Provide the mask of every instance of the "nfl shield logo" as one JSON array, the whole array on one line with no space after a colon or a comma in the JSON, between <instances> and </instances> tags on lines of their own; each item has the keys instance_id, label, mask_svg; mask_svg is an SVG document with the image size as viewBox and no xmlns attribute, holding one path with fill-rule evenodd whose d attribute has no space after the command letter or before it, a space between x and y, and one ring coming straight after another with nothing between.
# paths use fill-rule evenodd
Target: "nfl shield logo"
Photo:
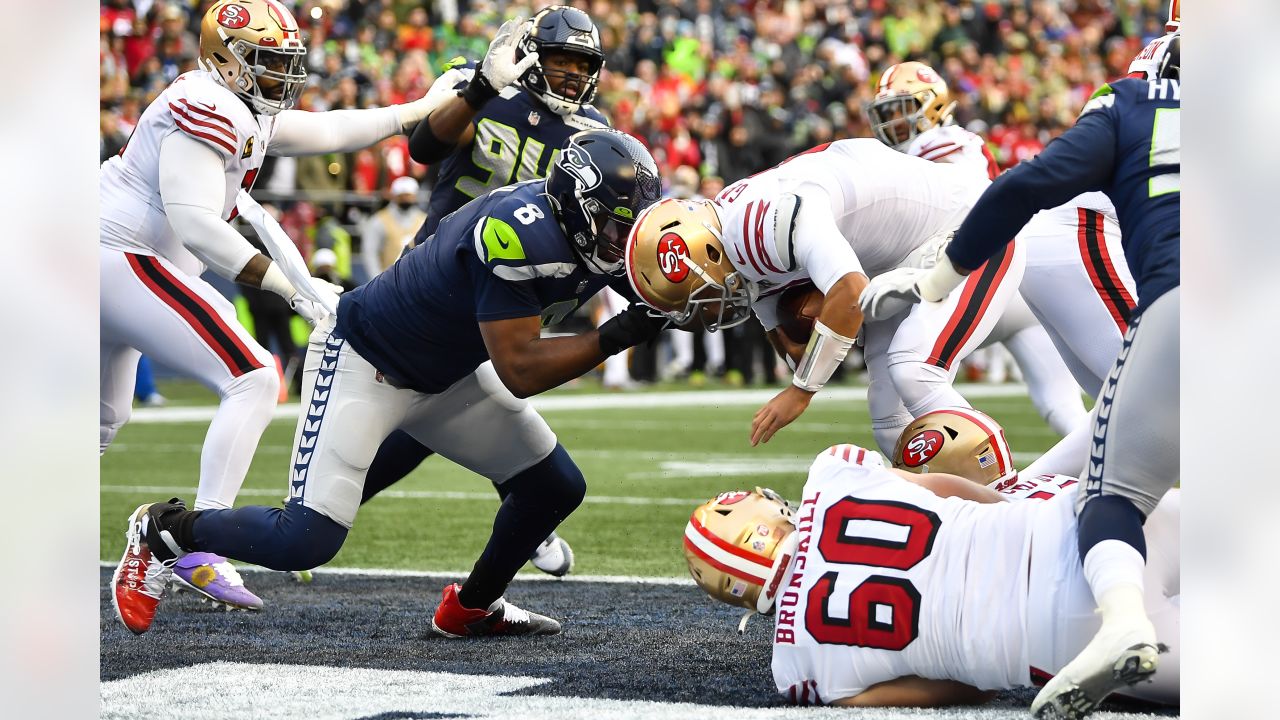
<instances>
[{"instance_id":1,"label":"nfl shield logo","mask_svg":"<svg viewBox=\"0 0 1280 720\"><path fill-rule=\"evenodd\" d=\"M530 111L528 118L529 125L536 126L540 123L540 114L536 111Z\"/></svg>"}]
</instances>

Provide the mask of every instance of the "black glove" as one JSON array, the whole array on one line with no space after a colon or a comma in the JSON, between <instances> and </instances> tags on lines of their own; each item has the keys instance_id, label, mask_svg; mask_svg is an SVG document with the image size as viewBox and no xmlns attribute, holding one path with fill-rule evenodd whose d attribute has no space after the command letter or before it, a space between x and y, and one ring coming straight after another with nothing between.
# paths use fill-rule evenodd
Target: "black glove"
<instances>
[{"instance_id":1,"label":"black glove","mask_svg":"<svg viewBox=\"0 0 1280 720\"><path fill-rule=\"evenodd\" d=\"M624 311L601 325L598 331L601 351L607 356L611 356L626 349L646 342L656 337L669 324L669 318L659 315L655 316L655 311L640 303L633 303Z\"/></svg>"}]
</instances>

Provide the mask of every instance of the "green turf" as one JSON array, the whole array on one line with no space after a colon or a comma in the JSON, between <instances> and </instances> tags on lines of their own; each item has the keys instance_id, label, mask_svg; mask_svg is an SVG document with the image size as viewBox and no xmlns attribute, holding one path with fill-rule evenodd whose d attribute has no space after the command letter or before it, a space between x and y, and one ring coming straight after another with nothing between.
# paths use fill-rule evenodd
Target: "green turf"
<instances>
[{"instance_id":1,"label":"green turf","mask_svg":"<svg viewBox=\"0 0 1280 720\"><path fill-rule=\"evenodd\" d=\"M816 404L768 444L754 449L746 443L753 406L705 407L692 392L685 404L663 408L550 411L543 414L582 469L588 481L588 499L559 530L572 545L578 558L575 573L677 576L685 574L681 545L682 529L695 502L726 490L765 484L794 499L804 482L804 467L815 454L832 444L849 441L874 447L864 402ZM482 493L478 498L378 497L363 508L345 546L331 565L429 570L459 570L469 568L486 540L497 500L487 481L435 456L392 490ZM101 558L116 561L120 552L125 518L140 503L167 499L172 492L192 501L206 423L134 424L124 427L101 463ZM238 504L278 504L284 492L294 422L279 420L267 428ZM1020 453L1039 453L1056 440L1025 397L985 399L977 404L1004 424L1011 446ZM171 382L161 389L186 404L199 404L202 390ZM592 502L591 498L617 497L691 500L688 504L627 504Z\"/></svg>"}]
</instances>

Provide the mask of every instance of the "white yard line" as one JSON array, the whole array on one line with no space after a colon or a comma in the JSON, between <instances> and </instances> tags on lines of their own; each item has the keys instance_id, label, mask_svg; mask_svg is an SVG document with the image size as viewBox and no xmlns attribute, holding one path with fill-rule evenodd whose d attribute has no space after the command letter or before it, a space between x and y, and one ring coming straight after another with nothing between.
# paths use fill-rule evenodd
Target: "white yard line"
<instances>
[{"instance_id":1,"label":"white yard line","mask_svg":"<svg viewBox=\"0 0 1280 720\"><path fill-rule=\"evenodd\" d=\"M628 394L620 393L540 396L531 401L536 409L547 412L610 409L636 409L678 407L685 405L704 407L750 406L763 404L779 392L777 388L760 389L637 393ZM160 424L209 422L217 410L215 406L135 408L129 423ZM1023 397L1028 393L1024 384L959 384L955 388L968 399ZM821 405L831 403L866 403L865 387L838 387L825 389L815 397L814 403ZM301 406L297 403L286 403L275 407L273 418L295 420Z\"/></svg>"},{"instance_id":2,"label":"white yard line","mask_svg":"<svg viewBox=\"0 0 1280 720\"><path fill-rule=\"evenodd\" d=\"M572 574L558 578L540 572L527 571L516 574L516 581L553 582L565 582L675 586L694 586L692 578L678 577L627 576L613 575L584 575ZM383 568L357 568L325 566L311 571L319 579L327 576L346 577L401 578L452 579L467 577L471 569L463 569L447 571L425 571ZM276 572L257 566L242 564L237 561L236 568L242 572ZM101 568L114 568L118 563L114 561L98 561Z\"/></svg>"}]
</instances>

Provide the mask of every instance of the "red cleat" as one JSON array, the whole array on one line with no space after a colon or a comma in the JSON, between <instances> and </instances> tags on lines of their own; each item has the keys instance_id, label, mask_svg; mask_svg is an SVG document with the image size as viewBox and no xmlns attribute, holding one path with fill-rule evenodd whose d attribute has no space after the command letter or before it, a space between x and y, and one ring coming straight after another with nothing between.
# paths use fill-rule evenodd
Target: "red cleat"
<instances>
[{"instance_id":1,"label":"red cleat","mask_svg":"<svg viewBox=\"0 0 1280 720\"><path fill-rule=\"evenodd\" d=\"M132 633L141 634L147 631L151 625L172 571L172 562L166 564L153 555L144 538L143 523L151 504L146 504L138 507L131 516L126 534L127 545L123 556L113 575L112 582L112 599L119 619Z\"/></svg>"},{"instance_id":2,"label":"red cleat","mask_svg":"<svg viewBox=\"0 0 1280 720\"><path fill-rule=\"evenodd\" d=\"M442 600L435 613L432 623L432 630L447 637L470 637L496 635L551 635L560 633L562 627L556 620L523 610L500 598L487 609L470 609L461 605L457 596L459 585L455 583L446 587L443 592Z\"/></svg>"}]
</instances>

